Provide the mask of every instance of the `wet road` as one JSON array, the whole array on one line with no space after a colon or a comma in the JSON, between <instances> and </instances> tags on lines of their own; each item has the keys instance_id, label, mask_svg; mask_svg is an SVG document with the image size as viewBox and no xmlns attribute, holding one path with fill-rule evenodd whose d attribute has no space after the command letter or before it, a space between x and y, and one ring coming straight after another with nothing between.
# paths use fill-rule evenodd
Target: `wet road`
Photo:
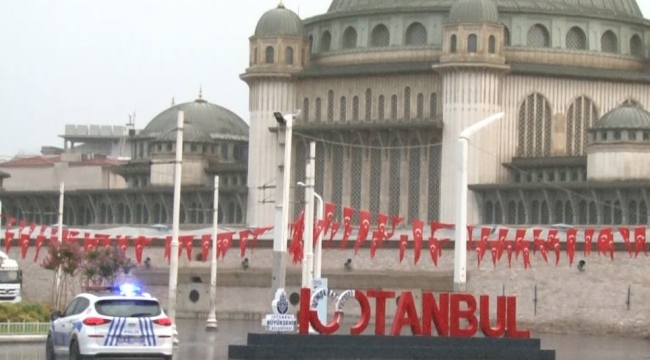
<instances>
[{"instance_id":1,"label":"wet road","mask_svg":"<svg viewBox=\"0 0 650 360\"><path fill-rule=\"evenodd\" d=\"M596 337L536 334L532 337L542 338L542 349L554 349L558 352L556 360L650 360L650 341L646 340L626 339L607 337ZM263 332L260 322L231 321L219 321L219 333L205 333L205 321L179 321L180 346L179 353L179 359L204 360L227 360L227 348L229 344L236 343L245 344L247 332ZM44 344L19 344L17 345L0 345L0 360L44 360Z\"/></svg>"}]
</instances>

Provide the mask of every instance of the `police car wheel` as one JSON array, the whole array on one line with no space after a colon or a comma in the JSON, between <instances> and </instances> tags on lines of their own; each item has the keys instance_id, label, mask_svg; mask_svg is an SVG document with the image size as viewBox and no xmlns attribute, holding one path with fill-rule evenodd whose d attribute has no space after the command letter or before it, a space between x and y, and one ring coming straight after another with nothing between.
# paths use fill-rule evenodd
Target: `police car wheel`
<instances>
[{"instance_id":1,"label":"police car wheel","mask_svg":"<svg viewBox=\"0 0 650 360\"><path fill-rule=\"evenodd\" d=\"M47 338L46 347L46 360L56 360L56 356L54 352L54 348L51 337L49 337Z\"/></svg>"},{"instance_id":2,"label":"police car wheel","mask_svg":"<svg viewBox=\"0 0 650 360\"><path fill-rule=\"evenodd\" d=\"M73 341L70 347L69 358L69 360L81 360L81 357L79 347L77 342L75 341Z\"/></svg>"}]
</instances>

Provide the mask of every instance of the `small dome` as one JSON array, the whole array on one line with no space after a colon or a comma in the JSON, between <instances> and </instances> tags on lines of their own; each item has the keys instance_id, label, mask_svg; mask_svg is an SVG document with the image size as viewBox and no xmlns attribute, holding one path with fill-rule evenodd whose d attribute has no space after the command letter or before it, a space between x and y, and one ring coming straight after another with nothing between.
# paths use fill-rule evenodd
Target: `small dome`
<instances>
[{"instance_id":1,"label":"small dome","mask_svg":"<svg viewBox=\"0 0 650 360\"><path fill-rule=\"evenodd\" d=\"M496 4L491 0L458 0L451 8L449 18L450 23L497 23L499 15Z\"/></svg>"},{"instance_id":2,"label":"small dome","mask_svg":"<svg viewBox=\"0 0 650 360\"><path fill-rule=\"evenodd\" d=\"M155 117L140 133L140 137L152 138L156 141L175 141L178 115L178 111L183 111L185 120L183 135L183 140L189 142L211 142L218 140L247 141L249 129L247 124L238 116L229 110L199 98L195 101L172 106Z\"/></svg>"},{"instance_id":3,"label":"small dome","mask_svg":"<svg viewBox=\"0 0 650 360\"><path fill-rule=\"evenodd\" d=\"M306 36L306 31L303 22L297 14L290 10L286 9L282 3L280 3L277 8L268 11L259 19L255 32L255 36Z\"/></svg>"},{"instance_id":4,"label":"small dome","mask_svg":"<svg viewBox=\"0 0 650 360\"><path fill-rule=\"evenodd\" d=\"M594 129L650 129L650 113L644 110L637 105L629 101L627 102L609 112L600 118L594 125Z\"/></svg>"}]
</instances>

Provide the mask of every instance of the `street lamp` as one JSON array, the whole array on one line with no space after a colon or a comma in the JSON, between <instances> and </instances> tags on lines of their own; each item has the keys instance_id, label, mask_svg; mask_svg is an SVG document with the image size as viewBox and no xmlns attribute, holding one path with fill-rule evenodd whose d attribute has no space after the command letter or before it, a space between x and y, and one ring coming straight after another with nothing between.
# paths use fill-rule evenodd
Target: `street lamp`
<instances>
[{"instance_id":1,"label":"street lamp","mask_svg":"<svg viewBox=\"0 0 650 360\"><path fill-rule=\"evenodd\" d=\"M504 117L504 113L501 112L484 119L463 130L460 134L458 140L459 159L456 177L456 200L455 243L454 282L454 287L456 291L461 291L465 290L466 282L467 260L467 210L468 188L468 159L469 137L483 128Z\"/></svg>"}]
</instances>

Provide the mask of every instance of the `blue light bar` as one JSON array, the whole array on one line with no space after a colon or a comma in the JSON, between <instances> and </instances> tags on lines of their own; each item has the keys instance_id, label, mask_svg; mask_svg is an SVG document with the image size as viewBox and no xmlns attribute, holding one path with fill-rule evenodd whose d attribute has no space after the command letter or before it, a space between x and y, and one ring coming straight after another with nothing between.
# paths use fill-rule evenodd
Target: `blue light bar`
<instances>
[{"instance_id":1,"label":"blue light bar","mask_svg":"<svg viewBox=\"0 0 650 360\"><path fill-rule=\"evenodd\" d=\"M139 286L131 284L123 284L119 286L119 290L121 294L126 295L134 295L139 294L141 293L141 289Z\"/></svg>"}]
</instances>

